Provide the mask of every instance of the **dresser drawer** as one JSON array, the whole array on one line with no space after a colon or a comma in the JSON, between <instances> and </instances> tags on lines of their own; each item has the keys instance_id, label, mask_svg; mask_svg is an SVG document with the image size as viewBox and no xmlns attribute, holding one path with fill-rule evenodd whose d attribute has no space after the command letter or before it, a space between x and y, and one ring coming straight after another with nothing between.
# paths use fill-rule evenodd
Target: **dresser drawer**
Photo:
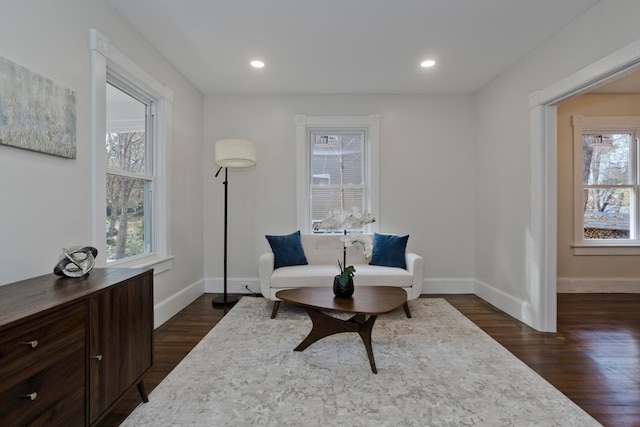
<instances>
[{"instance_id":1,"label":"dresser drawer","mask_svg":"<svg viewBox=\"0 0 640 427\"><path fill-rule=\"evenodd\" d=\"M84 347L36 373L27 377L20 375L4 380L0 389L0 414L2 414L2 426L27 426L31 427L42 426L63 426L68 427L83 426L85 422L85 355Z\"/></svg>"},{"instance_id":2,"label":"dresser drawer","mask_svg":"<svg viewBox=\"0 0 640 427\"><path fill-rule=\"evenodd\" d=\"M20 375L29 376L43 368L66 356L71 349L68 344L80 341L84 344L86 329L87 302L83 301L55 311L26 323L9 329L0 334L0 380L16 375L19 371L27 371Z\"/></svg>"}]
</instances>

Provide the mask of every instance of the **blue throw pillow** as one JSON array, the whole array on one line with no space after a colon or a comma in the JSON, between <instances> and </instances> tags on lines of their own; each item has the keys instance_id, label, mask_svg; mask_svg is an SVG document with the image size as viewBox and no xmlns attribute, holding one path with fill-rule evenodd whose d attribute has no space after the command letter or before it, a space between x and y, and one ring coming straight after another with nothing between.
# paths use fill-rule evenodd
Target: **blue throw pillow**
<instances>
[{"instance_id":1,"label":"blue throw pillow","mask_svg":"<svg viewBox=\"0 0 640 427\"><path fill-rule=\"evenodd\" d=\"M372 256L369 264L390 267L396 267L406 269L405 251L409 236L409 235L404 236L388 235L374 233Z\"/></svg>"},{"instance_id":2,"label":"blue throw pillow","mask_svg":"<svg viewBox=\"0 0 640 427\"><path fill-rule=\"evenodd\" d=\"M288 235L265 235L268 241L274 254L274 269L287 266L302 265L307 265L308 263L301 243L300 230Z\"/></svg>"}]
</instances>

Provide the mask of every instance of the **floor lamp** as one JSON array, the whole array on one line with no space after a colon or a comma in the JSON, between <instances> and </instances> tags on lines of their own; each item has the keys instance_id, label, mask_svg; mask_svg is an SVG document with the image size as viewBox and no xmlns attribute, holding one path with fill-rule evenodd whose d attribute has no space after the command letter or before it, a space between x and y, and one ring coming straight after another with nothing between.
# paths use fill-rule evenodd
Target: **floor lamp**
<instances>
[{"instance_id":1,"label":"floor lamp","mask_svg":"<svg viewBox=\"0 0 640 427\"><path fill-rule=\"evenodd\" d=\"M255 144L251 141L243 139L224 139L216 142L214 147L215 159L215 163L219 168L215 175L217 178L223 167L225 171L223 184L224 186L224 254L223 258L224 270L224 288L223 295L215 297L212 302L212 306L227 306L235 304L238 300L237 297L228 295L227 290L227 250L228 220L228 168L244 168L251 167L256 165L256 153Z\"/></svg>"}]
</instances>

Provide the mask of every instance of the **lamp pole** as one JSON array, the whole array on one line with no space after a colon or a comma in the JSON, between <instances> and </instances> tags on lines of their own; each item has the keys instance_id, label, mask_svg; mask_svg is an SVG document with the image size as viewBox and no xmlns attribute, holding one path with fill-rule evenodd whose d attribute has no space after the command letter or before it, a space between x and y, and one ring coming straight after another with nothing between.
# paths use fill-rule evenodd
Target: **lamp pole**
<instances>
[{"instance_id":1,"label":"lamp pole","mask_svg":"<svg viewBox=\"0 0 640 427\"><path fill-rule=\"evenodd\" d=\"M218 296L213 298L212 303L213 306L227 306L232 305L238 302L238 298L234 296L229 296L227 292L227 253L228 219L228 168L225 166L225 174L223 183L224 187L224 242L223 265L223 296ZM222 169L221 166L215 175L216 178Z\"/></svg>"}]
</instances>

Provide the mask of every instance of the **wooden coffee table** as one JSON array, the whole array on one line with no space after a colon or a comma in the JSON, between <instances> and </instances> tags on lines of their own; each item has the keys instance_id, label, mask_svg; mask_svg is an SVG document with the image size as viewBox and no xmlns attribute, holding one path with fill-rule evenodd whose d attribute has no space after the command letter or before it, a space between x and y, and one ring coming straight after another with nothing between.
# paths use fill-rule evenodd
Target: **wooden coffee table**
<instances>
[{"instance_id":1,"label":"wooden coffee table","mask_svg":"<svg viewBox=\"0 0 640 427\"><path fill-rule=\"evenodd\" d=\"M371 342L371 335L373 326L378 315L391 312L403 306L407 317L411 317L407 301L407 295L405 290L401 288L385 286L357 286L351 298L336 298L331 287L315 287L301 288L278 291L276 297L286 302L301 306L305 309L312 321L313 325L312 329L306 338L293 351L302 351L315 342L325 337L342 332L358 332L365 346L373 373L377 373ZM355 314L347 320L335 318L321 311L333 311Z\"/></svg>"}]
</instances>

